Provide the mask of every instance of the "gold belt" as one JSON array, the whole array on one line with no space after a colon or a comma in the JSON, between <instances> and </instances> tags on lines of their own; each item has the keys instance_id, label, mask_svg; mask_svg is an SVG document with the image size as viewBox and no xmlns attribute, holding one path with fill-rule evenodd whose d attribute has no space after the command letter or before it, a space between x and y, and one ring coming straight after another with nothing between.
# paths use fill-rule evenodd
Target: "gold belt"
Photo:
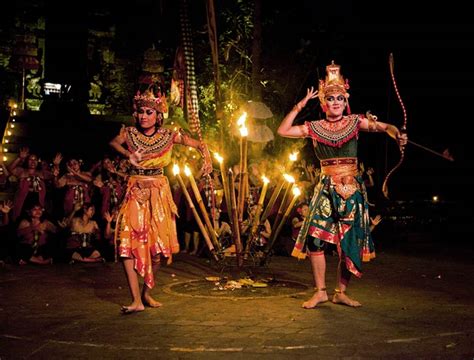
<instances>
[{"instance_id":1,"label":"gold belt","mask_svg":"<svg viewBox=\"0 0 474 360\"><path fill-rule=\"evenodd\" d=\"M140 175L145 176L162 175L163 173L163 168L149 169L145 169L133 168L129 170L129 175Z\"/></svg>"},{"instance_id":2,"label":"gold belt","mask_svg":"<svg viewBox=\"0 0 474 360\"><path fill-rule=\"evenodd\" d=\"M341 164L342 165L357 164L357 158L351 157L346 157L344 158L333 158L322 160L320 161L321 165L321 167L328 166L337 165Z\"/></svg>"},{"instance_id":3,"label":"gold belt","mask_svg":"<svg viewBox=\"0 0 474 360\"><path fill-rule=\"evenodd\" d=\"M357 158L338 158L336 159L327 159L321 161L321 174L324 175L343 177L348 176L356 176L358 172L357 165Z\"/></svg>"}]
</instances>

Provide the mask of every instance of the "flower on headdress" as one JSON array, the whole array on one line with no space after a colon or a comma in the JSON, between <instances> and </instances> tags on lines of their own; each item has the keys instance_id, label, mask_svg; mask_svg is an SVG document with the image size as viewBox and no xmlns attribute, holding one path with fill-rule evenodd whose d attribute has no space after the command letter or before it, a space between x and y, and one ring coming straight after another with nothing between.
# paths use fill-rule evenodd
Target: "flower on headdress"
<instances>
[{"instance_id":1,"label":"flower on headdress","mask_svg":"<svg viewBox=\"0 0 474 360\"><path fill-rule=\"evenodd\" d=\"M140 78L140 83L144 84L149 86L143 91L138 90L133 100L133 106L135 112L141 107L147 107L155 109L158 112L163 114L168 112L166 97L162 92L158 82L159 79L154 76L146 76Z\"/></svg>"}]
</instances>

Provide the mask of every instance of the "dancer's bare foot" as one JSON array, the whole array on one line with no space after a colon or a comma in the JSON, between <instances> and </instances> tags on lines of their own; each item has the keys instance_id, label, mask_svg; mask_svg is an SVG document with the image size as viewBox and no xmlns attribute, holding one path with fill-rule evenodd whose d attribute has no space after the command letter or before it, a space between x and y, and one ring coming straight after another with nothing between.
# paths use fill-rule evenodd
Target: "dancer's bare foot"
<instances>
[{"instance_id":1,"label":"dancer's bare foot","mask_svg":"<svg viewBox=\"0 0 474 360\"><path fill-rule=\"evenodd\" d=\"M317 307L317 305L328 301L328 297L327 295L326 288L322 288L320 289L316 289L316 290L313 296L309 300L304 302L302 305L303 308L308 309L313 309Z\"/></svg>"},{"instance_id":2,"label":"dancer's bare foot","mask_svg":"<svg viewBox=\"0 0 474 360\"><path fill-rule=\"evenodd\" d=\"M122 314L130 314L143 311L145 310L143 303L133 303L130 305L126 306L122 306L121 309Z\"/></svg>"},{"instance_id":3,"label":"dancer's bare foot","mask_svg":"<svg viewBox=\"0 0 474 360\"><path fill-rule=\"evenodd\" d=\"M162 306L162 303L159 302L154 299L149 295L145 295L145 293L142 297L143 304L152 308L158 308Z\"/></svg>"},{"instance_id":4,"label":"dancer's bare foot","mask_svg":"<svg viewBox=\"0 0 474 360\"><path fill-rule=\"evenodd\" d=\"M340 291L336 291L336 292L333 297L332 302L335 304L339 304L346 305L352 307L358 307L362 306L361 303L348 297L345 293L345 292Z\"/></svg>"}]
</instances>

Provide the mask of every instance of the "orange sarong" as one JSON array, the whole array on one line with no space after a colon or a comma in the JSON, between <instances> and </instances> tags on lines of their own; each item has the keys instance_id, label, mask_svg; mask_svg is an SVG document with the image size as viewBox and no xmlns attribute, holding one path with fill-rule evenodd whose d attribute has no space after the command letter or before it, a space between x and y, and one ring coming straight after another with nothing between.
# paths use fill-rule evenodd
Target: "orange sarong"
<instances>
[{"instance_id":1,"label":"orange sarong","mask_svg":"<svg viewBox=\"0 0 474 360\"><path fill-rule=\"evenodd\" d=\"M144 282L149 288L153 288L155 284L152 268L153 258L160 254L168 258L168 263L172 262L172 254L179 252L179 246L175 222L175 218L177 214L177 208L174 202L167 177L163 175L153 176L138 176L129 177L126 195L118 216L118 222L116 238L119 242L119 257L134 258L134 269L144 278Z\"/></svg>"}]
</instances>

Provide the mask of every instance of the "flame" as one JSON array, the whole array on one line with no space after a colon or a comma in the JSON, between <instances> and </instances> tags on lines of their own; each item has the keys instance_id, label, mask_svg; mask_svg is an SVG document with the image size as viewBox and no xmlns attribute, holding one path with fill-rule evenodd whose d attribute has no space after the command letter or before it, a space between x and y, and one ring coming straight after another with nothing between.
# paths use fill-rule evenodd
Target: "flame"
<instances>
[{"instance_id":1,"label":"flame","mask_svg":"<svg viewBox=\"0 0 474 360\"><path fill-rule=\"evenodd\" d=\"M218 164L222 164L224 159L222 158L224 157L220 156L220 154L216 152L215 154L214 152L214 154L215 159L220 163Z\"/></svg>"},{"instance_id":2,"label":"flame","mask_svg":"<svg viewBox=\"0 0 474 360\"><path fill-rule=\"evenodd\" d=\"M179 174L180 173L180 169L178 165L176 164L174 164L173 167L173 173L175 176Z\"/></svg>"},{"instance_id":3,"label":"flame","mask_svg":"<svg viewBox=\"0 0 474 360\"><path fill-rule=\"evenodd\" d=\"M185 165L184 170L186 176L191 176L192 174L191 170L190 169L187 165Z\"/></svg>"},{"instance_id":4,"label":"flame","mask_svg":"<svg viewBox=\"0 0 474 360\"><path fill-rule=\"evenodd\" d=\"M267 184L271 181L269 180L264 174L261 178L264 183Z\"/></svg>"},{"instance_id":5,"label":"flame","mask_svg":"<svg viewBox=\"0 0 474 360\"><path fill-rule=\"evenodd\" d=\"M295 180L293 176L287 174L283 174L283 176L285 179L287 181L291 183L295 183Z\"/></svg>"},{"instance_id":6,"label":"flame","mask_svg":"<svg viewBox=\"0 0 474 360\"><path fill-rule=\"evenodd\" d=\"M239 118L237 122L237 125L239 126L243 126L245 125L246 117L247 119L247 114L248 113L244 112L243 113Z\"/></svg>"},{"instance_id":7,"label":"flame","mask_svg":"<svg viewBox=\"0 0 474 360\"><path fill-rule=\"evenodd\" d=\"M292 191L294 196L297 197L300 195L301 195L301 193L300 189L296 186L294 186Z\"/></svg>"},{"instance_id":8,"label":"flame","mask_svg":"<svg viewBox=\"0 0 474 360\"><path fill-rule=\"evenodd\" d=\"M289 160L293 162L297 160L298 154L298 152L294 152L289 155Z\"/></svg>"},{"instance_id":9,"label":"flame","mask_svg":"<svg viewBox=\"0 0 474 360\"><path fill-rule=\"evenodd\" d=\"M244 137L248 136L248 131L247 126L246 128L244 124L239 130L242 137Z\"/></svg>"}]
</instances>

